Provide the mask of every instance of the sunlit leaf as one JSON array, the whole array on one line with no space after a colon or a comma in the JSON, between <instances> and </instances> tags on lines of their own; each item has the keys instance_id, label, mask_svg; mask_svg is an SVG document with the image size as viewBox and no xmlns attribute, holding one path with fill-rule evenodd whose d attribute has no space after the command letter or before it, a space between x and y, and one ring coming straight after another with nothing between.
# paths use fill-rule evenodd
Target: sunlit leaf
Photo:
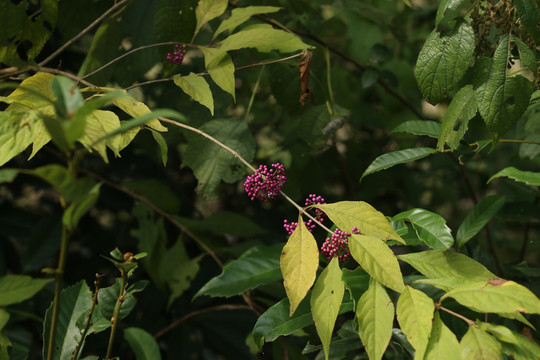
<instances>
[{"instance_id":1,"label":"sunlit leaf","mask_svg":"<svg viewBox=\"0 0 540 360\"><path fill-rule=\"evenodd\" d=\"M353 227L359 228L362 234L377 237L384 240L395 240L404 243L397 233L393 229L388 220L382 213L378 211L369 204L361 201L342 201L334 203L312 205L314 207L322 210L339 229L343 231L352 232Z\"/></svg>"},{"instance_id":2,"label":"sunlit leaf","mask_svg":"<svg viewBox=\"0 0 540 360\"><path fill-rule=\"evenodd\" d=\"M432 299L420 291L407 285L399 297L397 304L397 319L403 332L407 335L407 339L416 351L417 358L422 358L427 346L432 327L433 315L435 307Z\"/></svg>"},{"instance_id":3,"label":"sunlit leaf","mask_svg":"<svg viewBox=\"0 0 540 360\"><path fill-rule=\"evenodd\" d=\"M382 284L398 292L403 291L404 287L402 276L398 262L394 254L386 244L381 240L372 236L359 235L353 234L349 238L349 246L352 257L359 263L361 267L375 279Z\"/></svg>"},{"instance_id":4,"label":"sunlit leaf","mask_svg":"<svg viewBox=\"0 0 540 360\"><path fill-rule=\"evenodd\" d=\"M215 32L213 36L214 39L220 34L225 31L229 30L231 34L237 26L243 23L247 20L254 15L270 13L276 12L280 10L280 7L270 6L246 6L248 7L237 8L233 9L230 17L223 21Z\"/></svg>"},{"instance_id":5,"label":"sunlit leaf","mask_svg":"<svg viewBox=\"0 0 540 360\"><path fill-rule=\"evenodd\" d=\"M299 51L305 50L309 46L302 42L300 38L293 34L279 29L275 29L268 25L243 30L231 35L222 41L220 49L224 51L230 51L245 48L255 48L261 52L269 52L273 50L277 50L284 53Z\"/></svg>"},{"instance_id":6,"label":"sunlit leaf","mask_svg":"<svg viewBox=\"0 0 540 360\"><path fill-rule=\"evenodd\" d=\"M392 330L394 318L394 306L384 287L376 281L372 281L368 289L358 301L356 312L359 334L370 360L381 360L392 335Z\"/></svg>"},{"instance_id":7,"label":"sunlit leaf","mask_svg":"<svg viewBox=\"0 0 540 360\"><path fill-rule=\"evenodd\" d=\"M208 72L215 83L223 90L232 95L234 100L236 101L235 90L235 75L234 77L235 67L230 56L230 55L220 49L205 47L200 47L204 54L205 58L205 65Z\"/></svg>"},{"instance_id":8,"label":"sunlit leaf","mask_svg":"<svg viewBox=\"0 0 540 360\"><path fill-rule=\"evenodd\" d=\"M284 285L290 304L290 309L289 316L293 315L296 309L311 287L314 283L319 262L319 255L317 242L313 236L307 229L301 217L299 216L298 225L293 233L289 238L281 253L280 265L284 281Z\"/></svg>"},{"instance_id":9,"label":"sunlit leaf","mask_svg":"<svg viewBox=\"0 0 540 360\"><path fill-rule=\"evenodd\" d=\"M406 149L388 153L381 155L374 160L363 173L361 179L368 175L382 170L387 169L396 165L405 163L421 159L435 153L437 149L429 148L414 148L410 149Z\"/></svg>"},{"instance_id":10,"label":"sunlit leaf","mask_svg":"<svg viewBox=\"0 0 540 360\"><path fill-rule=\"evenodd\" d=\"M474 326L469 326L469 329L460 341L461 353L461 359L466 360L489 360L502 359L502 347L500 342L483 330Z\"/></svg>"},{"instance_id":11,"label":"sunlit leaf","mask_svg":"<svg viewBox=\"0 0 540 360\"><path fill-rule=\"evenodd\" d=\"M138 101L131 97L126 95L121 97L116 97L112 99L112 103L126 113L134 118L136 118L151 112L147 105L143 103ZM161 124L157 118L152 118L143 124L155 130L161 132L165 132L169 130Z\"/></svg>"},{"instance_id":12,"label":"sunlit leaf","mask_svg":"<svg viewBox=\"0 0 540 360\"><path fill-rule=\"evenodd\" d=\"M405 220L410 222L417 235L420 240L433 249L439 251L443 251L449 248L453 244L454 240L451 234L451 231L446 224L446 220L439 215L423 209L413 209L400 213L393 217L393 220Z\"/></svg>"},{"instance_id":13,"label":"sunlit leaf","mask_svg":"<svg viewBox=\"0 0 540 360\"><path fill-rule=\"evenodd\" d=\"M447 278L460 278L467 280L479 281L497 278L497 276L492 273L481 264L470 258L462 254L451 252L452 251L441 252L433 250L429 250L410 254L398 255L398 259L406 262L412 266L422 274L432 279Z\"/></svg>"},{"instance_id":14,"label":"sunlit leaf","mask_svg":"<svg viewBox=\"0 0 540 360\"><path fill-rule=\"evenodd\" d=\"M500 177L508 177L514 180L525 183L529 185L536 186L540 186L540 173L538 172L523 171L518 169L514 167L508 167L493 175L488 181L488 183L494 179Z\"/></svg>"},{"instance_id":15,"label":"sunlit leaf","mask_svg":"<svg viewBox=\"0 0 540 360\"><path fill-rule=\"evenodd\" d=\"M425 354L424 359L429 360L455 360L456 356L459 356L460 350L459 342L454 334L442 321L438 312L435 312L432 328L427 348Z\"/></svg>"},{"instance_id":16,"label":"sunlit leaf","mask_svg":"<svg viewBox=\"0 0 540 360\"><path fill-rule=\"evenodd\" d=\"M196 15L197 23L195 28L194 37L199 31L202 26L209 21L215 18L220 16L224 13L226 9L228 4L228 0L199 0L196 10Z\"/></svg>"},{"instance_id":17,"label":"sunlit leaf","mask_svg":"<svg viewBox=\"0 0 540 360\"><path fill-rule=\"evenodd\" d=\"M455 288L444 295L441 300L451 297L461 304L478 312L487 313L510 313L517 312L533 314L540 314L540 300L529 290L523 286L512 281L508 281L500 279L489 279L491 280L471 283Z\"/></svg>"},{"instance_id":18,"label":"sunlit leaf","mask_svg":"<svg viewBox=\"0 0 540 360\"><path fill-rule=\"evenodd\" d=\"M482 199L468 215L460 226L456 235L456 240L458 247L462 246L476 235L497 213L504 205L506 200L504 196L493 195Z\"/></svg>"},{"instance_id":19,"label":"sunlit leaf","mask_svg":"<svg viewBox=\"0 0 540 360\"><path fill-rule=\"evenodd\" d=\"M222 274L212 279L201 288L195 296L208 295L214 297L228 297L240 294L246 291L281 279L280 260L280 256L283 246L282 244L277 244L273 246L262 246L254 247L247 251L237 259L230 262L224 267Z\"/></svg>"},{"instance_id":20,"label":"sunlit leaf","mask_svg":"<svg viewBox=\"0 0 540 360\"><path fill-rule=\"evenodd\" d=\"M341 279L342 273L339 265L339 261L337 257L333 257L328 265L319 276L314 286L311 296L311 306L313 318L317 332L322 343L326 359L328 359L332 334L342 301L345 290L343 281Z\"/></svg>"},{"instance_id":21,"label":"sunlit leaf","mask_svg":"<svg viewBox=\"0 0 540 360\"><path fill-rule=\"evenodd\" d=\"M198 75L191 73L188 76L174 75L173 79L175 84L180 87L183 91L193 99L209 109L212 115L214 114L214 102L213 98L212 93L209 86L204 77Z\"/></svg>"},{"instance_id":22,"label":"sunlit leaf","mask_svg":"<svg viewBox=\"0 0 540 360\"><path fill-rule=\"evenodd\" d=\"M441 34L438 30L434 30L427 39L421 50L417 60L415 73L417 82L424 98L431 104L437 104L446 97L447 93L453 89L464 75L473 59L473 54L475 46L475 41L474 32L471 26L465 21L461 21L448 35Z\"/></svg>"}]
</instances>

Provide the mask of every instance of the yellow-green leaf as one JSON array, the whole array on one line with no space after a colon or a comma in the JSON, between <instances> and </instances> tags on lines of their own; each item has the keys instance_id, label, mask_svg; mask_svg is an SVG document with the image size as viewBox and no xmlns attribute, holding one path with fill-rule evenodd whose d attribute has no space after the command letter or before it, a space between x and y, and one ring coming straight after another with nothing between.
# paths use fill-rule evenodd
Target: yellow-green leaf
<instances>
[{"instance_id":1,"label":"yellow-green leaf","mask_svg":"<svg viewBox=\"0 0 540 360\"><path fill-rule=\"evenodd\" d=\"M353 234L349 239L349 248L352 256L360 265L363 269L379 282L388 287L398 292L402 292L404 288L403 278L396 256L384 242L378 238L371 236L359 235Z\"/></svg>"},{"instance_id":2,"label":"yellow-green leaf","mask_svg":"<svg viewBox=\"0 0 540 360\"><path fill-rule=\"evenodd\" d=\"M312 292L310 301L313 319L316 327L317 332L322 343L326 359L328 359L331 337L343 297L345 289L344 283L341 279L342 273L340 269L338 258L334 256L326 268L320 275L315 284Z\"/></svg>"},{"instance_id":3,"label":"yellow-green leaf","mask_svg":"<svg viewBox=\"0 0 540 360\"><path fill-rule=\"evenodd\" d=\"M259 14L270 13L276 12L280 10L280 7L268 6L247 6L249 7L237 8L233 9L230 17L222 22L216 31L213 36L214 39L221 33L227 30L231 33L237 26L243 23L248 20L251 16Z\"/></svg>"},{"instance_id":4,"label":"yellow-green leaf","mask_svg":"<svg viewBox=\"0 0 540 360\"><path fill-rule=\"evenodd\" d=\"M393 229L390 223L384 215L369 204L362 201L342 201L334 203L313 205L315 207L321 209L340 230L350 232L355 225L360 230L361 234L376 237L385 240L395 240L406 244L403 240Z\"/></svg>"},{"instance_id":5,"label":"yellow-green leaf","mask_svg":"<svg viewBox=\"0 0 540 360\"><path fill-rule=\"evenodd\" d=\"M151 112L149 108L145 104L134 99L128 96L118 97L113 98L112 103L132 117L135 118ZM162 125L158 119L152 119L144 124L154 130L161 132L165 132L169 130ZM115 88L111 90L116 90Z\"/></svg>"},{"instance_id":6,"label":"yellow-green leaf","mask_svg":"<svg viewBox=\"0 0 540 360\"><path fill-rule=\"evenodd\" d=\"M284 285L290 304L290 316L292 316L300 303L314 283L319 261L319 255L317 243L314 237L307 229L301 217L299 216L298 225L281 252L280 265L284 281Z\"/></svg>"},{"instance_id":7,"label":"yellow-green leaf","mask_svg":"<svg viewBox=\"0 0 540 360\"><path fill-rule=\"evenodd\" d=\"M529 290L523 286L512 281L508 281L500 279L491 279L491 280L472 283L461 286L454 289L443 296L441 300L451 297L463 305L478 312L487 313L511 313L516 312L534 314L540 314L540 300Z\"/></svg>"},{"instance_id":8,"label":"yellow-green leaf","mask_svg":"<svg viewBox=\"0 0 540 360\"><path fill-rule=\"evenodd\" d=\"M118 153L119 137L115 137L96 143L94 143L108 133L120 127L120 122L118 116L114 113L110 111L96 110L90 113L87 118L85 131L85 135L78 140L87 148L96 150L106 163L108 159L106 151L106 147L109 146L116 154Z\"/></svg>"},{"instance_id":9,"label":"yellow-green leaf","mask_svg":"<svg viewBox=\"0 0 540 360\"><path fill-rule=\"evenodd\" d=\"M454 360L459 357L460 351L460 346L456 337L441 320L438 312L435 312L435 314L430 337L427 348L423 360Z\"/></svg>"},{"instance_id":10,"label":"yellow-green leaf","mask_svg":"<svg viewBox=\"0 0 540 360\"><path fill-rule=\"evenodd\" d=\"M515 360L519 360L540 359L540 347L534 340L530 339L526 336L511 330L504 326L477 321L479 328L489 333L497 338L501 342L504 354L512 355Z\"/></svg>"},{"instance_id":11,"label":"yellow-green leaf","mask_svg":"<svg viewBox=\"0 0 540 360\"><path fill-rule=\"evenodd\" d=\"M399 297L397 304L397 319L403 332L404 332L408 340L415 349L417 358L422 359L428 343L431 331L434 311L435 307L432 299L430 298L421 291L415 289L407 285Z\"/></svg>"},{"instance_id":12,"label":"yellow-green leaf","mask_svg":"<svg viewBox=\"0 0 540 360\"><path fill-rule=\"evenodd\" d=\"M205 106L209 109L212 115L214 114L214 105L212 93L208 84L205 79L201 76L197 75L191 72L190 74L186 76L176 75L173 77L174 83L182 89L185 93L191 97L196 101Z\"/></svg>"},{"instance_id":13,"label":"yellow-green leaf","mask_svg":"<svg viewBox=\"0 0 540 360\"><path fill-rule=\"evenodd\" d=\"M269 25L264 25L243 30L231 35L222 41L221 50L226 51L236 50L244 48L255 48L261 52L269 52L273 50L277 50L284 53L299 51L301 51L309 47L307 44L303 43L300 38L293 34L279 29L275 29Z\"/></svg>"},{"instance_id":14,"label":"yellow-green leaf","mask_svg":"<svg viewBox=\"0 0 540 360\"><path fill-rule=\"evenodd\" d=\"M221 89L232 95L235 101L235 75L234 77L235 68L231 58L227 53L219 49L204 47L200 47L204 54L205 58L205 66L212 79Z\"/></svg>"},{"instance_id":15,"label":"yellow-green leaf","mask_svg":"<svg viewBox=\"0 0 540 360\"><path fill-rule=\"evenodd\" d=\"M432 279L455 278L461 278L468 281L478 281L496 278L496 276L488 270L481 264L470 258L462 254L455 253L450 251L442 252L432 250L400 255L397 258L406 262L424 275Z\"/></svg>"},{"instance_id":16,"label":"yellow-green leaf","mask_svg":"<svg viewBox=\"0 0 540 360\"><path fill-rule=\"evenodd\" d=\"M461 352L461 360L493 360L502 359L502 347L500 342L483 330L475 326L470 326L468 331L463 337L460 342Z\"/></svg>"},{"instance_id":17,"label":"yellow-green leaf","mask_svg":"<svg viewBox=\"0 0 540 360\"><path fill-rule=\"evenodd\" d=\"M193 38L194 38L202 26L209 21L215 18L220 16L224 13L226 9L228 4L228 0L200 0L197 6L196 11L196 16L197 22Z\"/></svg>"},{"instance_id":18,"label":"yellow-green leaf","mask_svg":"<svg viewBox=\"0 0 540 360\"><path fill-rule=\"evenodd\" d=\"M359 299L356 312L359 334L368 354L370 360L377 360L381 359L387 347L392 334L394 315L394 306L386 291L383 286L376 281L372 281L369 288Z\"/></svg>"}]
</instances>

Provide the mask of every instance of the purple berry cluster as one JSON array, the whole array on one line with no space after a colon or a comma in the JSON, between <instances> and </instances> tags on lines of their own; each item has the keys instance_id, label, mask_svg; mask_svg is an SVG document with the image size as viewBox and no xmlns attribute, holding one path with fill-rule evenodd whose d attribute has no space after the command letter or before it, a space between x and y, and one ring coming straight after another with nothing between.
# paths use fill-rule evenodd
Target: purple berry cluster
<instances>
[{"instance_id":1,"label":"purple berry cluster","mask_svg":"<svg viewBox=\"0 0 540 360\"><path fill-rule=\"evenodd\" d=\"M185 47L185 45L175 45L175 49L172 54L170 53L167 54L167 59L169 63L178 65L182 64L184 56L186 52Z\"/></svg>"},{"instance_id":2,"label":"purple berry cluster","mask_svg":"<svg viewBox=\"0 0 540 360\"><path fill-rule=\"evenodd\" d=\"M265 165L260 165L255 173L247 177L244 183L245 192L251 197L251 200L259 199L264 202L276 198L280 193L282 187L286 181L284 166L279 163L271 164L271 170Z\"/></svg>"},{"instance_id":3,"label":"purple berry cluster","mask_svg":"<svg viewBox=\"0 0 540 360\"><path fill-rule=\"evenodd\" d=\"M345 262L351 256L350 251L348 245L348 239L351 235L351 233L342 231L336 228L332 236L327 238L321 247L321 251L322 255L326 257L327 260L331 260L335 256L337 255L340 262ZM351 231L355 234L360 234L360 230L354 226Z\"/></svg>"},{"instance_id":4,"label":"purple berry cluster","mask_svg":"<svg viewBox=\"0 0 540 360\"><path fill-rule=\"evenodd\" d=\"M310 194L305 201L305 207L310 206L316 204L324 204L326 203L324 198L315 194ZM287 231L288 235L292 234L298 225L297 221L289 223L288 220L284 220L283 228ZM315 209L315 217L321 224L324 220L323 216L326 214L319 209ZM315 222L311 219L304 223L310 233L316 228Z\"/></svg>"}]
</instances>

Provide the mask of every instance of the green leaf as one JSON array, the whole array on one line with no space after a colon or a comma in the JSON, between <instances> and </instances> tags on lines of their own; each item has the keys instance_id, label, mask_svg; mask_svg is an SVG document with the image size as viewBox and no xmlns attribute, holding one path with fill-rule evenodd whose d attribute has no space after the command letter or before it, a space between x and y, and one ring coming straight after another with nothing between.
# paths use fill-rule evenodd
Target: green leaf
<instances>
[{"instance_id":1,"label":"green leaf","mask_svg":"<svg viewBox=\"0 0 540 360\"><path fill-rule=\"evenodd\" d=\"M103 138L108 134L120 128L120 121L117 115L111 111L95 110L87 117L85 132L84 136L79 139L79 140L86 148L96 150L106 163L108 162L106 147L111 148L117 155L119 152L118 137L108 139L104 141L98 141Z\"/></svg>"},{"instance_id":2,"label":"green leaf","mask_svg":"<svg viewBox=\"0 0 540 360\"><path fill-rule=\"evenodd\" d=\"M144 330L139 328L132 327L124 329L124 338L129 344L135 354L137 360L160 360L161 356L158 345L156 341L153 336Z\"/></svg>"},{"instance_id":3,"label":"green leaf","mask_svg":"<svg viewBox=\"0 0 540 360\"><path fill-rule=\"evenodd\" d=\"M459 145L459 143L468 129L468 123L476 114L477 110L477 106L472 85L466 85L457 92L451 102L442 120L442 127L437 145L438 151L443 151L445 143L449 145L454 151Z\"/></svg>"},{"instance_id":4,"label":"green leaf","mask_svg":"<svg viewBox=\"0 0 540 360\"><path fill-rule=\"evenodd\" d=\"M193 298L203 295L208 295L214 297L229 297L241 294L246 291L281 279L280 260L280 255L283 247L282 243L271 246L258 246L250 249L237 259L230 262L224 267L222 274L212 279L201 288Z\"/></svg>"},{"instance_id":5,"label":"green leaf","mask_svg":"<svg viewBox=\"0 0 540 360\"><path fill-rule=\"evenodd\" d=\"M460 341L461 353L461 359L466 360L483 360L502 359L502 347L500 342L483 330L474 326L469 326L469 329Z\"/></svg>"},{"instance_id":6,"label":"green leaf","mask_svg":"<svg viewBox=\"0 0 540 360\"><path fill-rule=\"evenodd\" d=\"M376 281L372 281L368 289L359 300L356 311L356 316L359 334L370 360L381 360L392 335L392 331L394 318L394 306L384 287Z\"/></svg>"},{"instance_id":7,"label":"green leaf","mask_svg":"<svg viewBox=\"0 0 540 360\"><path fill-rule=\"evenodd\" d=\"M406 149L384 154L376 158L363 173L360 179L361 180L368 175L397 165L424 158L436 152L436 149L422 147L418 148Z\"/></svg>"},{"instance_id":8,"label":"green leaf","mask_svg":"<svg viewBox=\"0 0 540 360\"><path fill-rule=\"evenodd\" d=\"M382 284L398 292L402 292L404 288L403 279L398 262L394 254L386 244L381 240L372 236L359 235L353 234L349 239L349 247L352 257L359 263L362 268L376 280Z\"/></svg>"},{"instance_id":9,"label":"green leaf","mask_svg":"<svg viewBox=\"0 0 540 360\"><path fill-rule=\"evenodd\" d=\"M512 281L508 281L500 279L492 279L490 280L471 283L455 288L444 295L441 299L441 301L449 297L453 298L461 304L478 312L487 313L512 313L516 312L534 314L540 314L540 300L529 290L523 286Z\"/></svg>"},{"instance_id":10,"label":"green leaf","mask_svg":"<svg viewBox=\"0 0 540 360\"><path fill-rule=\"evenodd\" d=\"M121 279L117 278L114 284L105 288L101 288L98 294L98 304L97 309L100 317L107 321L107 327L110 326L110 319L113 317L116 305L120 294L121 286ZM143 290L148 283L146 280L142 280L125 289L123 294L125 298L120 309L119 318L122 319L129 315L134 309L137 301L133 295L135 293Z\"/></svg>"},{"instance_id":11,"label":"green leaf","mask_svg":"<svg viewBox=\"0 0 540 360\"><path fill-rule=\"evenodd\" d=\"M540 346L533 340L517 332L511 330L504 326L477 321L479 328L495 336L502 344L504 353L511 355L517 360L537 359L540 358Z\"/></svg>"},{"instance_id":12,"label":"green leaf","mask_svg":"<svg viewBox=\"0 0 540 360\"><path fill-rule=\"evenodd\" d=\"M188 95L196 101L202 105L208 108L213 116L214 114L214 103L212 93L209 86L204 77L198 75L191 73L188 76L174 75L173 79L174 83L178 86Z\"/></svg>"},{"instance_id":13,"label":"green leaf","mask_svg":"<svg viewBox=\"0 0 540 360\"><path fill-rule=\"evenodd\" d=\"M540 30L538 27L540 20L540 10L537 3L533 0L515 0L513 3L517 10L517 12L522 23L535 40L537 43L540 38Z\"/></svg>"},{"instance_id":14,"label":"green leaf","mask_svg":"<svg viewBox=\"0 0 540 360\"><path fill-rule=\"evenodd\" d=\"M312 292L310 301L314 323L325 353L325 359L328 359L329 350L333 331L345 291L343 282L341 278L342 274L337 257L333 257L328 265L318 278L315 284Z\"/></svg>"},{"instance_id":15,"label":"green leaf","mask_svg":"<svg viewBox=\"0 0 540 360\"><path fill-rule=\"evenodd\" d=\"M416 66L415 76L423 96L430 104L437 104L446 97L447 93L453 89L464 75L473 59L473 55L475 46L475 39L472 27L464 21L460 21L449 35L443 35L435 29L428 37L419 54Z\"/></svg>"},{"instance_id":16,"label":"green leaf","mask_svg":"<svg viewBox=\"0 0 540 360\"><path fill-rule=\"evenodd\" d=\"M419 120L410 120L412 121L407 121L401 124L396 127L391 131L392 133L403 132L421 136L423 135L428 136L434 138L438 138L441 132L441 124L435 121Z\"/></svg>"},{"instance_id":17,"label":"green leaf","mask_svg":"<svg viewBox=\"0 0 540 360\"><path fill-rule=\"evenodd\" d=\"M234 100L236 101L235 92L235 75L234 77L235 68L230 55L220 49L205 47L200 47L204 54L205 58L205 66L213 81L223 90L232 95Z\"/></svg>"},{"instance_id":18,"label":"green leaf","mask_svg":"<svg viewBox=\"0 0 540 360\"><path fill-rule=\"evenodd\" d=\"M467 242L475 236L497 213L504 205L506 200L504 196L493 195L482 199L468 215L460 226L456 235L456 240L458 247L462 247Z\"/></svg>"},{"instance_id":19,"label":"green leaf","mask_svg":"<svg viewBox=\"0 0 540 360\"><path fill-rule=\"evenodd\" d=\"M361 267L357 267L355 270L351 270L344 268L342 270L342 279L354 302L356 303L363 293L368 289L371 277Z\"/></svg>"},{"instance_id":20,"label":"green leaf","mask_svg":"<svg viewBox=\"0 0 540 360\"><path fill-rule=\"evenodd\" d=\"M23 275L7 275L0 278L0 301L0 306L4 306L21 302L30 298L38 292L47 284L54 279L34 279L29 276Z\"/></svg>"},{"instance_id":21,"label":"green leaf","mask_svg":"<svg viewBox=\"0 0 540 360\"><path fill-rule=\"evenodd\" d=\"M314 208L321 209L339 229L343 231L352 232L352 227L357 227L363 235L373 236L385 240L395 240L404 243L402 239L397 234L393 229L388 220L382 213L378 211L369 204L362 201L343 201L334 203L313 205Z\"/></svg>"},{"instance_id":22,"label":"green leaf","mask_svg":"<svg viewBox=\"0 0 540 360\"><path fill-rule=\"evenodd\" d=\"M421 273L429 278L435 279L450 278L458 278L471 281L479 281L497 278L496 276L488 270L481 264L470 258L462 254L450 252L452 251L441 252L432 250L402 255L398 255L398 259L406 262L412 266Z\"/></svg>"},{"instance_id":23,"label":"green leaf","mask_svg":"<svg viewBox=\"0 0 540 360\"><path fill-rule=\"evenodd\" d=\"M529 185L536 186L540 186L540 173L527 171L522 171L514 167L507 167L494 175L486 182L489 183L494 179L500 177L508 177L517 181L525 183Z\"/></svg>"},{"instance_id":24,"label":"green leaf","mask_svg":"<svg viewBox=\"0 0 540 360\"><path fill-rule=\"evenodd\" d=\"M214 197L216 188L222 180L228 183L233 183L243 178L246 173L246 169L244 165L229 152L216 144L201 136L190 132L185 134L188 139L188 145L184 152L184 158L182 163L182 167L188 166L193 169L199 183L197 189L201 196L208 198ZM207 122L199 129L222 143L233 149L248 162L252 161L255 154L255 142L249 130L245 121L237 119L218 119Z\"/></svg>"},{"instance_id":25,"label":"green leaf","mask_svg":"<svg viewBox=\"0 0 540 360\"><path fill-rule=\"evenodd\" d=\"M47 41L50 37L56 23L58 15L58 3L54 0L46 0L36 3L25 0L17 3L7 2L2 4L2 10L0 13L0 22L2 26L0 33L0 41L3 45L0 48L0 62L10 66L21 66L28 62L30 62L38 56ZM39 11L40 16L28 16L35 11ZM25 46L21 46L24 42Z\"/></svg>"},{"instance_id":26,"label":"green leaf","mask_svg":"<svg viewBox=\"0 0 540 360\"><path fill-rule=\"evenodd\" d=\"M426 360L455 360L460 352L460 347L456 337L448 327L444 324L440 318L439 311L435 312L431 333L424 358Z\"/></svg>"},{"instance_id":27,"label":"green leaf","mask_svg":"<svg viewBox=\"0 0 540 360\"><path fill-rule=\"evenodd\" d=\"M420 291L407 285L399 297L397 304L397 319L402 330L406 334L407 339L416 351L417 358L422 358L428 344L433 320L433 315L435 307L432 299Z\"/></svg>"},{"instance_id":28,"label":"green leaf","mask_svg":"<svg viewBox=\"0 0 540 360\"><path fill-rule=\"evenodd\" d=\"M528 107L533 88L532 83L524 77L518 74L515 76L510 76L507 70L507 64L512 55L512 49L515 42L515 37L508 35L501 37L493 58L490 63L487 79L476 89L475 94L480 113L494 141L496 141L506 133L521 116Z\"/></svg>"},{"instance_id":29,"label":"green leaf","mask_svg":"<svg viewBox=\"0 0 540 360\"><path fill-rule=\"evenodd\" d=\"M245 48L255 48L261 52L269 52L273 50L277 50L280 52L286 53L305 50L309 47L307 44L303 43L301 39L294 34L281 30L272 28L270 25L246 29L231 35L222 41L220 49L223 51L230 51Z\"/></svg>"},{"instance_id":30,"label":"green leaf","mask_svg":"<svg viewBox=\"0 0 540 360\"><path fill-rule=\"evenodd\" d=\"M289 301L286 297L271 307L259 317L252 332L256 343L260 349L265 342L272 342L280 336L284 336L289 335L296 331L304 328L313 324L313 319L309 302L307 298L302 301L291 318L289 315L290 307ZM342 314L353 310L353 301L343 301L338 314Z\"/></svg>"},{"instance_id":31,"label":"green leaf","mask_svg":"<svg viewBox=\"0 0 540 360\"><path fill-rule=\"evenodd\" d=\"M211 20L220 16L224 13L227 8L228 2L227 0L199 0L196 10L196 16L197 22L194 33L193 37L194 39L200 29L203 25Z\"/></svg>"},{"instance_id":32,"label":"green leaf","mask_svg":"<svg viewBox=\"0 0 540 360\"><path fill-rule=\"evenodd\" d=\"M56 351L53 351L53 355L52 359L57 360L69 359L75 350L75 348L80 340L88 316L87 316L92 304L92 294L85 281L80 281L79 283L63 290L60 295L59 304L61 310L58 315L55 338L53 346ZM52 303L45 315L43 327L43 339L49 339L49 335L52 319ZM44 341L43 350L43 358L47 358L48 346L48 341Z\"/></svg>"},{"instance_id":33,"label":"green leaf","mask_svg":"<svg viewBox=\"0 0 540 360\"><path fill-rule=\"evenodd\" d=\"M163 136L158 132L152 129L150 129L153 137L158 144L160 149L161 157L163 164L164 168L166 166L168 157L168 147L166 142Z\"/></svg>"},{"instance_id":34,"label":"green leaf","mask_svg":"<svg viewBox=\"0 0 540 360\"><path fill-rule=\"evenodd\" d=\"M423 209L413 209L408 211L398 214L391 219L396 220L406 220L410 222L420 240L433 249L439 251L444 251L453 245L454 240L444 218L437 214Z\"/></svg>"},{"instance_id":35,"label":"green leaf","mask_svg":"<svg viewBox=\"0 0 540 360\"><path fill-rule=\"evenodd\" d=\"M237 26L243 23L247 20L254 15L278 12L282 7L266 6L248 6L246 7L233 9L229 18L223 21L213 35L213 39L223 32L229 30L229 33L232 33Z\"/></svg>"},{"instance_id":36,"label":"green leaf","mask_svg":"<svg viewBox=\"0 0 540 360\"><path fill-rule=\"evenodd\" d=\"M76 228L80 218L93 208L99 197L99 192L101 184L96 184L87 194L73 202L66 209L63 214L62 221L68 230L73 230Z\"/></svg>"},{"instance_id":37,"label":"green leaf","mask_svg":"<svg viewBox=\"0 0 540 360\"><path fill-rule=\"evenodd\" d=\"M463 15L466 10L472 6L472 5L470 0L443 0L439 5L436 16L435 22L436 26L443 26L451 20Z\"/></svg>"},{"instance_id":38,"label":"green leaf","mask_svg":"<svg viewBox=\"0 0 540 360\"><path fill-rule=\"evenodd\" d=\"M314 237L307 229L303 221L301 216L299 216L298 225L293 233L289 238L281 253L280 262L280 266L284 281L284 285L290 304L290 309L289 316L293 315L296 309L314 283L319 262L319 252L317 243Z\"/></svg>"}]
</instances>

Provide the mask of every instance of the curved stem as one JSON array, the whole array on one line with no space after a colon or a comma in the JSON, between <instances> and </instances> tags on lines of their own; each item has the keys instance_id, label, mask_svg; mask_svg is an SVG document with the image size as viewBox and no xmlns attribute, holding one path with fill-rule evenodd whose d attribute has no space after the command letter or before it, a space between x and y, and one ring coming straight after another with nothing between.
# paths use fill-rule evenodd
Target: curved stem
<instances>
[{"instance_id":1,"label":"curved stem","mask_svg":"<svg viewBox=\"0 0 540 360\"><path fill-rule=\"evenodd\" d=\"M121 0L115 4L89 25L84 29L67 42L38 64L40 67L45 65L57 56L62 52L68 47L80 38L87 33L98 24L105 18L110 14L122 6L126 4L129 0Z\"/></svg>"},{"instance_id":2,"label":"curved stem","mask_svg":"<svg viewBox=\"0 0 540 360\"><path fill-rule=\"evenodd\" d=\"M78 359L79 353L81 349L87 335L89 329L91 325L91 318L98 300L99 287L101 278L100 274L96 274L96 280L94 281L95 289L91 307L90 311L88 312L86 324L80 339L78 343L75 348L75 351L70 359L76 360Z\"/></svg>"},{"instance_id":3,"label":"curved stem","mask_svg":"<svg viewBox=\"0 0 540 360\"><path fill-rule=\"evenodd\" d=\"M124 294L125 288L127 281L127 275L125 271L121 270L122 279L121 280L121 286L116 304L114 314L112 319L111 317L111 331L107 351L105 359L110 360L111 353L118 322L119 322L119 316L121 307L124 300Z\"/></svg>"}]
</instances>

